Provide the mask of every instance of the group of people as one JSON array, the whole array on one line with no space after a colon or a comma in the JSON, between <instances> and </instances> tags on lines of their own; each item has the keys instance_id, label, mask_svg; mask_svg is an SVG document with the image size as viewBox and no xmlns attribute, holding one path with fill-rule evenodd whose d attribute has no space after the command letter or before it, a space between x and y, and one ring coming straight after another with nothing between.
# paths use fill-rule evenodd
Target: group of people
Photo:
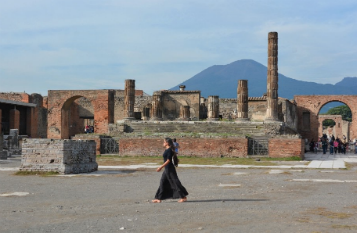
<instances>
[{"instance_id":1,"label":"group of people","mask_svg":"<svg viewBox=\"0 0 357 233\"><path fill-rule=\"evenodd\" d=\"M177 139L165 138L163 142L163 146L165 150L163 154L163 159L164 163L159 167L158 167L156 171L159 172L164 168L165 168L161 178L159 187L156 193L155 198L152 202L155 203L159 203L163 200L171 198L175 199L179 199L178 202L186 202L188 193L185 187L181 183L179 179L176 170L177 165L178 167L179 160L177 156L179 149L179 144L175 141Z\"/></svg>"},{"instance_id":2,"label":"group of people","mask_svg":"<svg viewBox=\"0 0 357 233\"><path fill-rule=\"evenodd\" d=\"M327 154L326 153L329 146L330 154L335 154L340 153L345 154L349 150L351 145L354 146L354 153L356 153L357 155L357 141L352 142L351 140L347 141L345 136L341 139L337 137L335 138L333 134L330 138L325 133L319 140L319 142L315 142L312 138L309 145L310 149L311 152L315 152L316 154L320 143L323 151L323 154Z\"/></svg>"},{"instance_id":3,"label":"group of people","mask_svg":"<svg viewBox=\"0 0 357 233\"><path fill-rule=\"evenodd\" d=\"M85 129L84 130L86 134L89 133L94 133L94 127L89 125L86 125Z\"/></svg>"}]
</instances>

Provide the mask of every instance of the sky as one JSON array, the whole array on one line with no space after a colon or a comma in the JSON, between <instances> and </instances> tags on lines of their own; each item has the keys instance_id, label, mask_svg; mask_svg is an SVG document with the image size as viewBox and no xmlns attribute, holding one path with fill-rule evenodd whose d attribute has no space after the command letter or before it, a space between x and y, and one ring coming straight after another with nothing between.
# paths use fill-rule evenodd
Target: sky
<instances>
[{"instance_id":1,"label":"sky","mask_svg":"<svg viewBox=\"0 0 357 233\"><path fill-rule=\"evenodd\" d=\"M47 94L47 90L125 89L125 79L135 79L136 88L152 95L153 91L172 88L212 65L225 65L241 59L252 59L267 66L267 34L272 31L278 32L279 42L279 73L298 80L335 84L345 77L357 77L357 1L353 0L202 0L69 0L0 0L0 92L19 92Z\"/></svg>"}]
</instances>

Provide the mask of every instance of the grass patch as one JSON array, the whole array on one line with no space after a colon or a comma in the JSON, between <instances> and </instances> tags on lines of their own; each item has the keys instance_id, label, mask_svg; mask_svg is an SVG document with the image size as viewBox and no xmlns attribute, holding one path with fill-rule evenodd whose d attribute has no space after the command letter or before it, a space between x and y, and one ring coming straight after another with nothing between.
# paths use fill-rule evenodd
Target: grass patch
<instances>
[{"instance_id":1,"label":"grass patch","mask_svg":"<svg viewBox=\"0 0 357 233\"><path fill-rule=\"evenodd\" d=\"M317 215L322 216L333 219L345 219L350 217L354 215L353 214L337 212L333 212L328 210L325 208L318 208L308 211L308 213Z\"/></svg>"},{"instance_id":2,"label":"grass patch","mask_svg":"<svg viewBox=\"0 0 357 233\"><path fill-rule=\"evenodd\" d=\"M223 165L227 164L236 165L251 165L268 166L277 165L270 161L257 161L253 158L207 158L184 156L179 156L180 164L186 164L209 165ZM97 156L96 162L97 160L98 165L105 166L128 165L142 164L147 163L151 163L162 164L163 160L162 156L146 156L148 157L140 156L127 156L107 155L104 156Z\"/></svg>"},{"instance_id":3,"label":"grass patch","mask_svg":"<svg viewBox=\"0 0 357 233\"><path fill-rule=\"evenodd\" d=\"M292 156L292 157L276 158L271 158L267 157L261 158L260 157L261 161L301 161L301 158L298 156Z\"/></svg>"},{"instance_id":4,"label":"grass patch","mask_svg":"<svg viewBox=\"0 0 357 233\"><path fill-rule=\"evenodd\" d=\"M353 230L357 230L357 225L332 225L332 228L337 229L344 229Z\"/></svg>"},{"instance_id":5,"label":"grass patch","mask_svg":"<svg viewBox=\"0 0 357 233\"><path fill-rule=\"evenodd\" d=\"M14 175L21 176L42 176L42 177L58 175L59 174L58 172L48 171L19 171L14 174Z\"/></svg>"}]
</instances>

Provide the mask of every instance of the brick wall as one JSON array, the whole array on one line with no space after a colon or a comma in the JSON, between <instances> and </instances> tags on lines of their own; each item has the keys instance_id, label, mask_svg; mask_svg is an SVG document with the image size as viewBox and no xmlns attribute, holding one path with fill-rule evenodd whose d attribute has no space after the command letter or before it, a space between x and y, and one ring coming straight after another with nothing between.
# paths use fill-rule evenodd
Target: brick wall
<instances>
[{"instance_id":1,"label":"brick wall","mask_svg":"<svg viewBox=\"0 0 357 233\"><path fill-rule=\"evenodd\" d=\"M248 147L248 140L244 138L178 138L177 141L180 145L180 149L179 154L185 156L210 157L221 157L222 154L225 157L247 157ZM123 138L119 140L119 156L161 156L164 150L163 143L163 138Z\"/></svg>"},{"instance_id":2,"label":"brick wall","mask_svg":"<svg viewBox=\"0 0 357 233\"><path fill-rule=\"evenodd\" d=\"M268 144L269 150L269 157L274 158L280 158L287 157L298 156L303 159L304 157L304 140L299 138L271 138L269 141L269 146Z\"/></svg>"},{"instance_id":3,"label":"brick wall","mask_svg":"<svg viewBox=\"0 0 357 233\"><path fill-rule=\"evenodd\" d=\"M341 102L347 105L351 109L352 115L352 121L350 125L350 130L349 134L351 139L357 138L357 108L356 104L357 100L357 95L319 95L301 96L297 95L293 97L298 107L297 111L298 113L298 130L302 137L311 140L312 137L316 141L319 135L319 124L318 115L321 108L326 104L330 102L336 101ZM303 118L303 113L309 113L310 124L308 128L304 125Z\"/></svg>"},{"instance_id":4,"label":"brick wall","mask_svg":"<svg viewBox=\"0 0 357 233\"><path fill-rule=\"evenodd\" d=\"M95 147L96 146L94 141L81 140L81 141L68 140L42 139L24 139L22 143L22 156L20 170L25 171L53 171L66 174L69 173L85 173L95 171L99 168L96 162Z\"/></svg>"}]
</instances>

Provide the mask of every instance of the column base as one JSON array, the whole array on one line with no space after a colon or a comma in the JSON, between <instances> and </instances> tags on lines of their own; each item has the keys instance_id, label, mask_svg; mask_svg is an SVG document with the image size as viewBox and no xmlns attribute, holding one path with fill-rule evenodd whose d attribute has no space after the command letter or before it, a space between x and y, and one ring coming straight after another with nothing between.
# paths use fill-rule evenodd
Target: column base
<instances>
[{"instance_id":1,"label":"column base","mask_svg":"<svg viewBox=\"0 0 357 233\"><path fill-rule=\"evenodd\" d=\"M248 118L238 118L234 121L239 122L246 122L251 120Z\"/></svg>"},{"instance_id":2,"label":"column base","mask_svg":"<svg viewBox=\"0 0 357 233\"><path fill-rule=\"evenodd\" d=\"M219 121L221 119L219 118L207 118L207 121Z\"/></svg>"}]
</instances>

